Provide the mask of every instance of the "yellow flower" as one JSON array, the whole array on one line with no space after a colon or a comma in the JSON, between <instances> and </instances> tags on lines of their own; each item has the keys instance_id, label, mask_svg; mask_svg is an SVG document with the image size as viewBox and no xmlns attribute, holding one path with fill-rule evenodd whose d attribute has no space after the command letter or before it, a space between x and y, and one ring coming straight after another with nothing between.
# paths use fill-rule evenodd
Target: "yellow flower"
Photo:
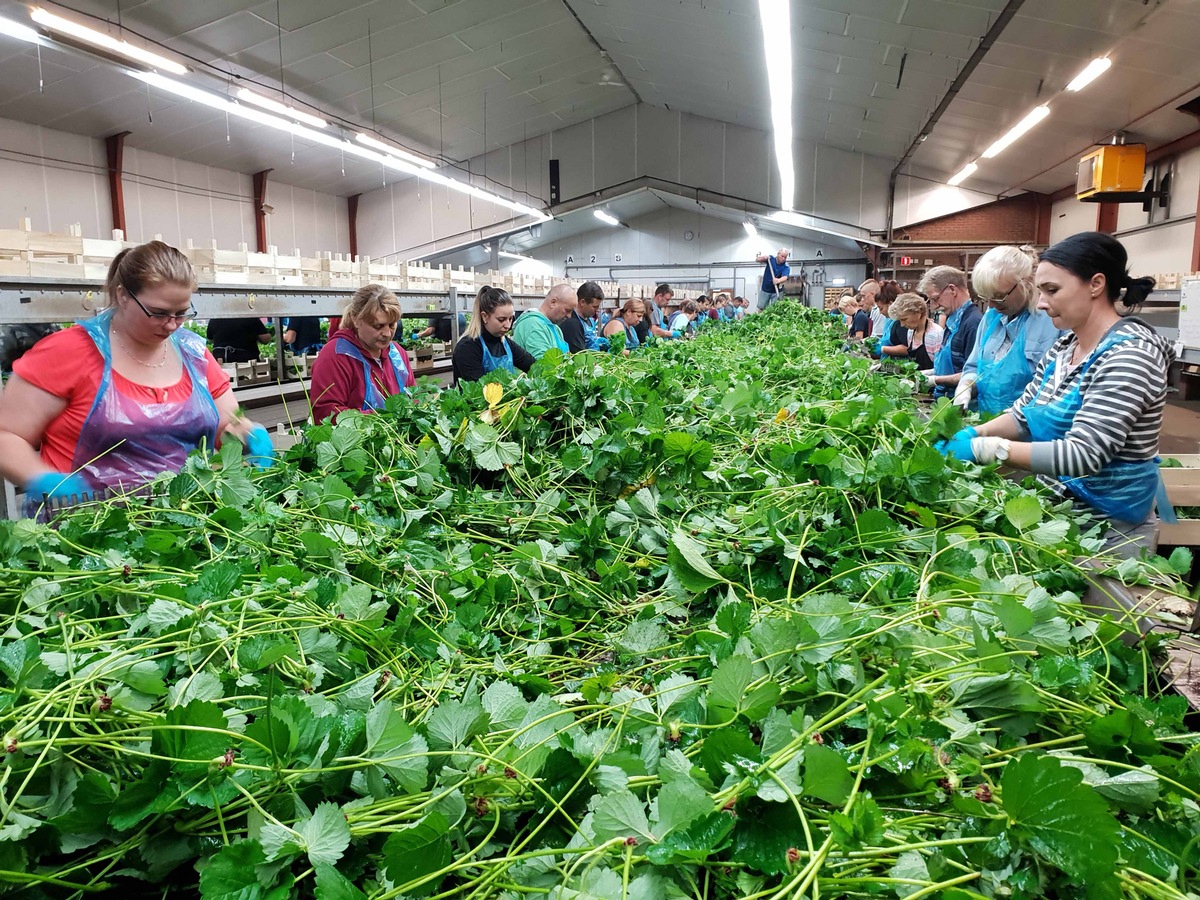
<instances>
[{"instance_id":1,"label":"yellow flower","mask_svg":"<svg viewBox=\"0 0 1200 900\"><path fill-rule=\"evenodd\" d=\"M503 390L502 385L495 383L490 383L483 388L484 399L488 402L489 408L494 408L500 401L503 395Z\"/></svg>"},{"instance_id":2,"label":"yellow flower","mask_svg":"<svg viewBox=\"0 0 1200 900\"><path fill-rule=\"evenodd\" d=\"M774 418L775 424L780 424L786 421L789 417L789 411L785 408L780 408Z\"/></svg>"}]
</instances>

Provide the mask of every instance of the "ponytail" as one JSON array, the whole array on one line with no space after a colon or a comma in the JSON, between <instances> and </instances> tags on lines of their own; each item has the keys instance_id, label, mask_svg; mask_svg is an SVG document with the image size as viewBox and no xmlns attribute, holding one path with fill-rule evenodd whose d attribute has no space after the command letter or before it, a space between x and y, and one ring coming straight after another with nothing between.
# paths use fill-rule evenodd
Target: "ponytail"
<instances>
[{"instance_id":1,"label":"ponytail","mask_svg":"<svg viewBox=\"0 0 1200 900\"><path fill-rule=\"evenodd\" d=\"M1148 277L1133 278L1126 275L1125 284L1125 292L1121 302L1127 310L1126 314L1130 314L1136 311L1145 301L1150 293L1154 288L1156 283L1154 278Z\"/></svg>"}]
</instances>

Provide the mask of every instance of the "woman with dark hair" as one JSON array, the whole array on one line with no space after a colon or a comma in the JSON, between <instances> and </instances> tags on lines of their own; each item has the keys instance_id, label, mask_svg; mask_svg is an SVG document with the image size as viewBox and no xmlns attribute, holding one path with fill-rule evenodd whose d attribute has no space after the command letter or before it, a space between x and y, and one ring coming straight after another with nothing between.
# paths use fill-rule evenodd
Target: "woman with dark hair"
<instances>
[{"instance_id":1,"label":"woman with dark hair","mask_svg":"<svg viewBox=\"0 0 1200 900\"><path fill-rule=\"evenodd\" d=\"M518 369L527 373L535 361L534 356L506 335L512 330L515 316L512 299L508 292L499 288L484 285L477 294L472 314L466 331L454 349L452 360L454 374L457 381L477 381L489 372L501 369L512 372Z\"/></svg>"},{"instance_id":2,"label":"woman with dark hair","mask_svg":"<svg viewBox=\"0 0 1200 900\"><path fill-rule=\"evenodd\" d=\"M1172 518L1158 470L1157 448L1166 396L1168 372L1174 358L1173 348L1146 323L1117 309L1118 300L1129 311L1141 304L1155 284L1151 278L1130 278L1125 247L1108 234L1091 232L1074 235L1050 247L1041 256L1035 277L1039 308L1048 314L1054 326L1066 330L1038 365L1032 381L1006 413L976 428L965 428L938 448L962 460L984 464L999 462L1034 472L1061 497L1072 499L1081 515L1109 521L1109 549L1129 556L1151 543L1156 528L1152 515L1157 500L1161 516Z\"/></svg>"}]
</instances>

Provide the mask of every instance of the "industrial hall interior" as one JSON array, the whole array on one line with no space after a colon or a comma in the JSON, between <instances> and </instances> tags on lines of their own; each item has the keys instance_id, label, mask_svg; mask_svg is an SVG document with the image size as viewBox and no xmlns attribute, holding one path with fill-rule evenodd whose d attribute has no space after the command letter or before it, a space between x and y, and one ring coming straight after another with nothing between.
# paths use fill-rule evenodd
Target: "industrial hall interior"
<instances>
[{"instance_id":1,"label":"industrial hall interior","mask_svg":"<svg viewBox=\"0 0 1200 900\"><path fill-rule=\"evenodd\" d=\"M0 0L0 894L23 900L867 900L1200 900L1200 0Z\"/></svg>"}]
</instances>

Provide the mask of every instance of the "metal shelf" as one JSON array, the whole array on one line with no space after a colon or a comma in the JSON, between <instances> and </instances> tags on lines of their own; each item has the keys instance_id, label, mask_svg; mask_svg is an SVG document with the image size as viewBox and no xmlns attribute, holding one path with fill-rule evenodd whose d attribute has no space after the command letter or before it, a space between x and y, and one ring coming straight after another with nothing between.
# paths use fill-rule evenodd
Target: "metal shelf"
<instances>
[{"instance_id":1,"label":"metal shelf","mask_svg":"<svg viewBox=\"0 0 1200 900\"><path fill-rule=\"evenodd\" d=\"M199 285L192 299L201 319L224 317L284 317L296 315L339 316L356 289L305 286L241 285ZM103 282L79 279L24 278L0 278L0 323L13 324L64 322L93 315L104 302ZM456 292L452 291L395 291L406 317L416 317L449 314Z\"/></svg>"}]
</instances>

